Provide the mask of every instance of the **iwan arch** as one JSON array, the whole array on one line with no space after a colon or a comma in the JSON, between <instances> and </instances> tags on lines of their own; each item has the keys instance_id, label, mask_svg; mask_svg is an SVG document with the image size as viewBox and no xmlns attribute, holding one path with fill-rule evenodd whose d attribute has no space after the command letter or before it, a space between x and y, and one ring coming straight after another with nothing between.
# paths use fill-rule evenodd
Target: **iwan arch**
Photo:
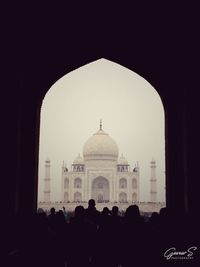
<instances>
[{"instance_id":1,"label":"iwan arch","mask_svg":"<svg viewBox=\"0 0 200 267\"><path fill-rule=\"evenodd\" d=\"M183 213L188 211L196 216L196 210L198 210L198 200L199 191L197 174L198 168L196 153L197 145L197 140L194 136L196 123L196 94L196 67L190 63L195 57L196 50L190 42L188 50L187 34L176 35L176 27L172 27L169 31L163 31L165 38L161 38L157 31L151 31L153 38L147 43L149 33L148 28L138 29L134 28L134 39L132 33L134 21L126 31L121 31L113 25L114 34L106 26L101 36L97 30L95 35L88 31L84 31L84 44L80 45L80 34L69 34L69 38L60 34L60 42L49 42L55 32L49 31L47 35L41 34L40 42L35 46L34 42L27 43L27 50L21 50L21 60L15 62L10 58L10 65L16 64L16 68L8 69L8 82L5 90L2 90L2 100L6 110L9 105L9 119L3 128L2 133L8 141L2 155L7 156L5 162L2 167L6 178L2 187L5 194L5 209L10 214L15 214L33 212L37 210L38 180L38 165L39 145L40 113L42 101L49 89L60 77L78 68L101 58L106 58L123 66L137 73L147 80L158 92L163 102L165 114L166 171L166 204L169 209ZM10 155L12 155L12 172L8 172L10 165ZM26 36L20 39L21 45L25 40ZM124 29L129 25L124 23ZM64 24L63 31L67 30ZM22 44L18 49L24 48ZM187 53L183 55L184 48ZM103 37L105 42L101 42ZM169 41L173 38L174 42Z\"/></svg>"},{"instance_id":2,"label":"iwan arch","mask_svg":"<svg viewBox=\"0 0 200 267\"><path fill-rule=\"evenodd\" d=\"M77 157L74 162L66 162L68 167L72 163L71 168L67 169L65 164L62 166L62 202L66 203L69 202L84 202L93 197L98 202L113 202L124 203L126 202L131 203L140 201L139 174L139 166L131 169L128 161L123 156L119 156L118 146L109 134L104 131L104 130L101 124L98 131L98 125L97 128L97 132L93 134L85 144L82 155ZM150 181L150 167L148 176ZM152 193L156 193L156 189L151 192ZM51 162L51 166L53 166L53 162ZM132 161L129 162L134 165ZM48 196L46 200L50 199ZM125 153L127 151L121 151Z\"/></svg>"}]
</instances>

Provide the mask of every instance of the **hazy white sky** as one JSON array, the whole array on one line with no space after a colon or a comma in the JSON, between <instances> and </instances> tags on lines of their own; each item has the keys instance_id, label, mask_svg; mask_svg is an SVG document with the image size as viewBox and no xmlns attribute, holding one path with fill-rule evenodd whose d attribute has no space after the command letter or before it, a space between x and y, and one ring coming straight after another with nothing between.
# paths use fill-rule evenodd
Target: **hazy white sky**
<instances>
[{"instance_id":1,"label":"hazy white sky","mask_svg":"<svg viewBox=\"0 0 200 267\"><path fill-rule=\"evenodd\" d=\"M161 100L155 89L144 79L135 73L120 65L104 59L100 59L69 73L57 81L50 89L47 93L43 101L41 112L39 163L39 200L43 201L44 177L45 170L44 165L45 158L49 157L51 161L51 201L61 201L61 170L63 159L66 163L69 170L74 159L79 153L82 155L83 145L92 134L98 131L100 118L103 124L103 130L108 133L117 142L119 149L119 155L123 154L127 159L132 169L138 160L140 167L140 201L150 201L150 161L152 157L156 160L157 166L158 201L165 201L165 149L164 126L164 112Z\"/></svg>"}]
</instances>

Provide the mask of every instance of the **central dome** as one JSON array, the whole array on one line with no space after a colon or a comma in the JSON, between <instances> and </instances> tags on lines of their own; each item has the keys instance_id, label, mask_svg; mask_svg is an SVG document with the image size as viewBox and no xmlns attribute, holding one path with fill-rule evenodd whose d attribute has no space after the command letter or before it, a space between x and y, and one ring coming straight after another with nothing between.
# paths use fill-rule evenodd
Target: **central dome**
<instances>
[{"instance_id":1,"label":"central dome","mask_svg":"<svg viewBox=\"0 0 200 267\"><path fill-rule=\"evenodd\" d=\"M118 147L115 141L106 133L102 130L102 127L100 123L100 130L87 140L84 146L83 150L83 154L84 160L108 160L112 160L116 161L118 158Z\"/></svg>"}]
</instances>

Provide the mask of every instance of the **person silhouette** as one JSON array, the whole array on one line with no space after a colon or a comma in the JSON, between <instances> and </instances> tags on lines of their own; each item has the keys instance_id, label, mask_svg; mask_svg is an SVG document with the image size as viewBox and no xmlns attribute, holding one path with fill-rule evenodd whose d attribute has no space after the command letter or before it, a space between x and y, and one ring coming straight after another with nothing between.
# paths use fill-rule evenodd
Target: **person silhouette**
<instances>
[{"instance_id":1,"label":"person silhouette","mask_svg":"<svg viewBox=\"0 0 200 267\"><path fill-rule=\"evenodd\" d=\"M99 221L100 213L96 208L95 206L96 206L95 200L94 199L90 199L88 202L88 207L85 211L85 216L87 220L98 225Z\"/></svg>"}]
</instances>

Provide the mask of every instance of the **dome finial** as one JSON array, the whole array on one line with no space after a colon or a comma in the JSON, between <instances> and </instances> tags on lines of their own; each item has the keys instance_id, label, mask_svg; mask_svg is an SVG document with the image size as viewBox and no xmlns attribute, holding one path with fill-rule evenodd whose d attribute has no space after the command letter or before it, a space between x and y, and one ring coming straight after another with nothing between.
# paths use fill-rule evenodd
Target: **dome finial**
<instances>
[{"instance_id":1,"label":"dome finial","mask_svg":"<svg viewBox=\"0 0 200 267\"><path fill-rule=\"evenodd\" d=\"M100 119L100 130L102 130L102 119Z\"/></svg>"}]
</instances>

